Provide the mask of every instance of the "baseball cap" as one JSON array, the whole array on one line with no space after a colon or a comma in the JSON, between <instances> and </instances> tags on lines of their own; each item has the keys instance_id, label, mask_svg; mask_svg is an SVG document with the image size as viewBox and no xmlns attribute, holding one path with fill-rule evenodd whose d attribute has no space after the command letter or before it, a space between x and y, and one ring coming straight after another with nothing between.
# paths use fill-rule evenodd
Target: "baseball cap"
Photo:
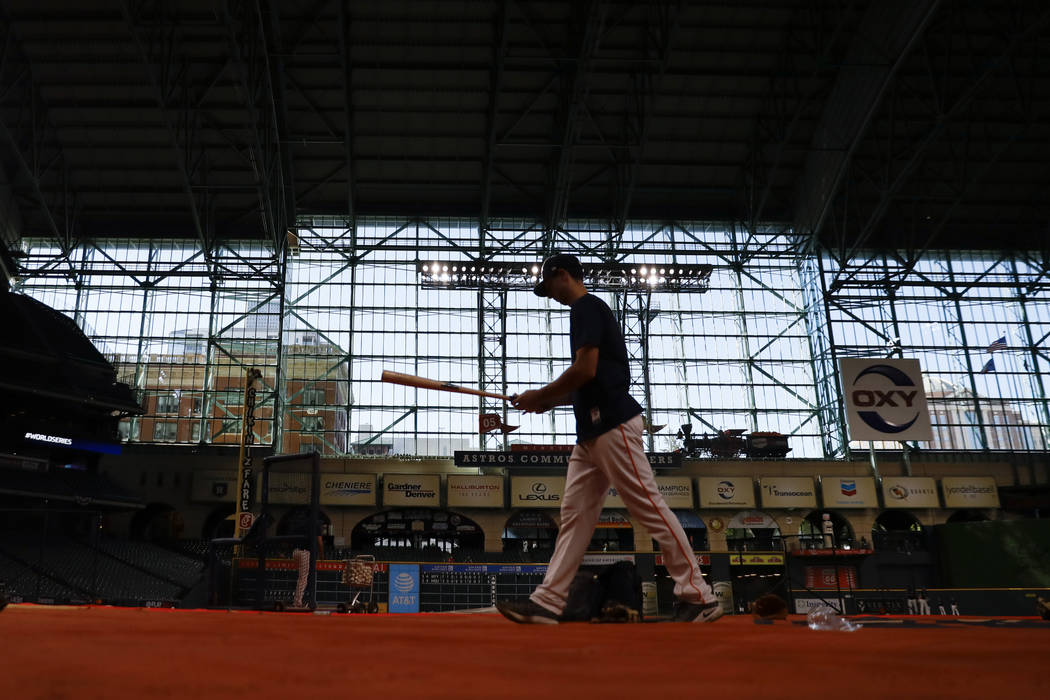
<instances>
[{"instance_id":1,"label":"baseball cap","mask_svg":"<svg viewBox=\"0 0 1050 700\"><path fill-rule=\"evenodd\" d=\"M582 266L579 260L576 256L569 254L562 253L552 255L543 262L540 281L534 286L534 292L537 296L544 297L549 297L546 288L546 281L559 270L566 270L574 279L582 279L583 274L582 270Z\"/></svg>"}]
</instances>

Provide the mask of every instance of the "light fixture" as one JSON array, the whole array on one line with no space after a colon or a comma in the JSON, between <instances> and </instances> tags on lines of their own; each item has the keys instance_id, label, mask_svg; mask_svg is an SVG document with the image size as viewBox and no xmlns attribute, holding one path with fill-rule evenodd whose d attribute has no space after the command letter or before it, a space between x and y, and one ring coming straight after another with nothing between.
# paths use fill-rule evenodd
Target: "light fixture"
<instances>
[{"instance_id":1,"label":"light fixture","mask_svg":"<svg viewBox=\"0 0 1050 700\"><path fill-rule=\"evenodd\" d=\"M588 263L583 265L583 276L588 288L593 291L643 293L653 291L660 285L660 290L706 292L712 269L711 265L689 265L678 268L661 267L654 265L633 266L625 263L611 262L607 263ZM530 292L542 275L542 267L538 264L513 261L479 264L433 262L421 263L421 282L422 287L468 289L481 287L491 289L502 288Z\"/></svg>"}]
</instances>

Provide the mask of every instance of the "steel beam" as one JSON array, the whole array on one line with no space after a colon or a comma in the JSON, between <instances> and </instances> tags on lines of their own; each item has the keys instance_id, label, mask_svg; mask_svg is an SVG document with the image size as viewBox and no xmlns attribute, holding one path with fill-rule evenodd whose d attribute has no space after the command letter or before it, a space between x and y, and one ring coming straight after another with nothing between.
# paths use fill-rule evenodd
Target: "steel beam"
<instances>
[{"instance_id":1,"label":"steel beam","mask_svg":"<svg viewBox=\"0 0 1050 700\"><path fill-rule=\"evenodd\" d=\"M206 150L199 137L201 115L197 107L199 96L192 83L188 53L184 50L177 20L169 11L150 12L157 4L148 0L124 0L121 5L122 13L145 65L155 92L154 96L170 139L175 166L180 176L180 183L195 230L207 260L211 259L214 244L213 227L209 214L210 197L206 188L207 170Z\"/></svg>"},{"instance_id":2,"label":"steel beam","mask_svg":"<svg viewBox=\"0 0 1050 700\"><path fill-rule=\"evenodd\" d=\"M783 163L783 158L803 118L820 109L818 97L826 88L822 80L827 79L838 68L835 52L849 23L854 21L859 1L850 0L843 6L839 3L815 2L808 6L800 5L788 26L784 45L776 61L777 66L770 78L768 93L756 120L750 147L739 176L744 197L742 218L748 231L753 232L766 217L766 206ZM824 31L824 15L833 15L832 31ZM796 65L808 58L808 66Z\"/></svg>"},{"instance_id":3,"label":"steel beam","mask_svg":"<svg viewBox=\"0 0 1050 700\"><path fill-rule=\"evenodd\" d=\"M800 184L794 219L794 228L797 234L810 239L809 251L814 250L832 201L840 186L854 153L895 75L939 7L941 0L884 0L870 5L857 32L857 37L849 49L838 79L827 101L815 132Z\"/></svg>"},{"instance_id":4,"label":"steel beam","mask_svg":"<svg viewBox=\"0 0 1050 700\"><path fill-rule=\"evenodd\" d=\"M646 5L649 22L645 34L644 59L638 70L632 72L631 76L633 89L629 96L633 109L627 109L622 154L617 154L617 179L619 191L615 198L616 204L613 211L614 235L622 235L628 219L649 134L657 94L662 77L670 61L672 47L683 3L679 0L655 0Z\"/></svg>"},{"instance_id":5,"label":"steel beam","mask_svg":"<svg viewBox=\"0 0 1050 700\"><path fill-rule=\"evenodd\" d=\"M349 9L349 0L338 0L339 14L338 20L339 26L340 61L343 83L343 106L344 128L343 144L344 148L346 185L346 215L352 238L356 236L355 184L353 152L354 138L353 65L351 42L350 38L352 21Z\"/></svg>"},{"instance_id":6,"label":"steel beam","mask_svg":"<svg viewBox=\"0 0 1050 700\"><path fill-rule=\"evenodd\" d=\"M505 59L507 50L508 8L509 0L501 0L493 24L494 33L493 50L493 58L489 73L489 97L486 118L486 136L481 188L480 216L479 227L480 255L484 258L490 206L493 163L495 157L499 95L502 87Z\"/></svg>"},{"instance_id":7,"label":"steel beam","mask_svg":"<svg viewBox=\"0 0 1050 700\"><path fill-rule=\"evenodd\" d=\"M578 139L591 79L590 72L592 60L597 52L603 33L606 9L601 0L573 3L576 16L568 25L569 45L572 50L571 60L559 63L559 106L552 139L559 146L548 165L548 186L545 228L548 233L546 249L550 249L553 244L554 230L565 221L572 184L574 147Z\"/></svg>"},{"instance_id":8,"label":"steel beam","mask_svg":"<svg viewBox=\"0 0 1050 700\"><path fill-rule=\"evenodd\" d=\"M263 231L273 243L276 255L280 256L287 246L288 233L295 220L295 197L292 161L286 126L287 110L278 8L266 0L226 0L221 3L218 19L226 28L229 46L236 67L252 140L251 153L254 180L257 187Z\"/></svg>"},{"instance_id":9,"label":"steel beam","mask_svg":"<svg viewBox=\"0 0 1050 700\"><path fill-rule=\"evenodd\" d=\"M46 228L68 256L80 236L79 217L81 209L76 191L71 184L70 168L62 148L62 142L50 120L48 109L33 78L32 67L13 30L11 20L4 9L0 8L0 109L0 141L6 143L31 193L27 198L34 205ZM19 212L25 227L30 218L25 210ZM16 193L20 189L16 180L11 184ZM4 235L4 244L14 244Z\"/></svg>"}]
</instances>

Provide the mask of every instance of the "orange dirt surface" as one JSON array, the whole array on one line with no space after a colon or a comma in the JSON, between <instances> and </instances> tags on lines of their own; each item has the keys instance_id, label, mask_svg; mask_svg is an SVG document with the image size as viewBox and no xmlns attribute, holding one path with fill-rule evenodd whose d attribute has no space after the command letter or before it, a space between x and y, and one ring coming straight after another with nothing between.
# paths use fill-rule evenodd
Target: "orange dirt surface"
<instances>
[{"instance_id":1,"label":"orange dirt surface","mask_svg":"<svg viewBox=\"0 0 1050 700\"><path fill-rule=\"evenodd\" d=\"M888 629L870 627L854 632L817 632L789 621L757 626L750 617L726 617L713 624L574 624L555 626L518 626L495 614L341 615L11 605L0 614L0 698L191 698L481 698L672 698L794 698L817 694L831 698L1050 698L1047 669L1050 629L972 627Z\"/></svg>"}]
</instances>

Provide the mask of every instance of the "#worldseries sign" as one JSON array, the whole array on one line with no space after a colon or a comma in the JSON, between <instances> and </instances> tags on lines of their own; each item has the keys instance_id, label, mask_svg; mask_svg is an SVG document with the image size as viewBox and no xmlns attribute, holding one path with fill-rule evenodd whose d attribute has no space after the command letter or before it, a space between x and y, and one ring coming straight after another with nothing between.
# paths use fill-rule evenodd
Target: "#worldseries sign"
<instances>
[{"instance_id":1,"label":"#worldseries sign","mask_svg":"<svg viewBox=\"0 0 1050 700\"><path fill-rule=\"evenodd\" d=\"M932 441L932 431L919 361L914 359L895 359L873 358L869 359L843 358L839 363L846 416L851 441Z\"/></svg>"}]
</instances>

